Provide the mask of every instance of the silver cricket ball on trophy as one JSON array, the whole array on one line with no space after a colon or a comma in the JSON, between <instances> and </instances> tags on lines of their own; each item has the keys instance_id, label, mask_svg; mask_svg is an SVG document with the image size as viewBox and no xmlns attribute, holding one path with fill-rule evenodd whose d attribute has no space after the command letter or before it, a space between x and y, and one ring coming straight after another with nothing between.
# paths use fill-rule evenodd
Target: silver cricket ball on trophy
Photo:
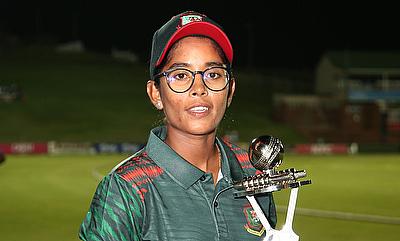
<instances>
[{"instance_id":1,"label":"silver cricket ball on trophy","mask_svg":"<svg viewBox=\"0 0 400 241\"><path fill-rule=\"evenodd\" d=\"M284 148L282 142L278 138L268 135L264 135L256 138L251 141L249 148L249 155L250 161L255 168L259 170L269 170L277 167L281 164L283 160Z\"/></svg>"}]
</instances>

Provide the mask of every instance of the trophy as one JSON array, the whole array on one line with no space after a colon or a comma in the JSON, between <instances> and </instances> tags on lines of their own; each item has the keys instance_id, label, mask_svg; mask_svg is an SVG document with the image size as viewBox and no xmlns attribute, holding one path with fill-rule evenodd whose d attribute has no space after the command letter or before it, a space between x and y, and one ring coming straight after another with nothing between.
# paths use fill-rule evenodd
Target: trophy
<instances>
[{"instance_id":1,"label":"trophy","mask_svg":"<svg viewBox=\"0 0 400 241\"><path fill-rule=\"evenodd\" d=\"M252 176L246 177L242 180L234 183L234 197L246 197L250 203L267 232L264 241L298 241L299 237L292 229L293 220L299 187L304 185L311 184L311 180L298 180L306 176L305 170L297 170L293 168L282 170L277 170L283 160L284 149L283 144L278 138L268 135L263 135L253 139L249 147L249 155L250 161L254 167L263 172ZM269 223L262 210L254 197L258 194L269 192L273 192L291 188L287 212L285 222L281 230L273 229Z\"/></svg>"}]
</instances>

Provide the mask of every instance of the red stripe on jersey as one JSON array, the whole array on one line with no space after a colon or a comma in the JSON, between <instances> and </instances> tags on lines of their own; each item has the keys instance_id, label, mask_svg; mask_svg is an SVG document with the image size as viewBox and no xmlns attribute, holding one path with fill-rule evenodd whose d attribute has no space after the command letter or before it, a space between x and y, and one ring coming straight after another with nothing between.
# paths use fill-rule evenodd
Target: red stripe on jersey
<instances>
[{"instance_id":1,"label":"red stripe on jersey","mask_svg":"<svg viewBox=\"0 0 400 241\"><path fill-rule=\"evenodd\" d=\"M129 181L133 181L139 186L146 183L150 180L155 178L163 173L163 171L160 167L156 166L145 166L141 167L136 167L135 169L127 171L127 172L121 175L123 179L129 182Z\"/></svg>"},{"instance_id":2,"label":"red stripe on jersey","mask_svg":"<svg viewBox=\"0 0 400 241\"><path fill-rule=\"evenodd\" d=\"M235 155L240 164L243 169L249 169L254 168L249 159L248 153L244 151L244 150L237 146L232 144L232 143L225 141L225 143L232 151Z\"/></svg>"},{"instance_id":3,"label":"red stripe on jersey","mask_svg":"<svg viewBox=\"0 0 400 241\"><path fill-rule=\"evenodd\" d=\"M235 153L237 158L239 162L243 163L247 163L245 164L249 163L249 158L247 154L248 153Z\"/></svg>"}]
</instances>

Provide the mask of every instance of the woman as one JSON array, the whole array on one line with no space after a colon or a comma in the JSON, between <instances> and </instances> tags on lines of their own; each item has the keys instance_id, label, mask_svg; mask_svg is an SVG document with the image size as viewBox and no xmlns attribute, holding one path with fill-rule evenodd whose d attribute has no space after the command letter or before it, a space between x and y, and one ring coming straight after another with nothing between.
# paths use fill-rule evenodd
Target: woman
<instances>
[{"instance_id":1,"label":"woman","mask_svg":"<svg viewBox=\"0 0 400 241\"><path fill-rule=\"evenodd\" d=\"M231 70L233 51L230 41L219 25L205 15L190 11L176 15L154 33L150 65L151 80L147 81L147 92L150 100L154 106L165 114L165 124L151 130L146 146L113 169L99 184L87 215L81 226L79 237L83 240L245 240L262 240L265 231L246 198L234 198L232 184L241 180L246 176L254 174L256 170L251 166L246 152L233 144L224 142L216 136L218 126L231 102L235 91L235 82ZM272 226L276 225L276 216L274 203L271 193L256 197Z\"/></svg>"}]
</instances>

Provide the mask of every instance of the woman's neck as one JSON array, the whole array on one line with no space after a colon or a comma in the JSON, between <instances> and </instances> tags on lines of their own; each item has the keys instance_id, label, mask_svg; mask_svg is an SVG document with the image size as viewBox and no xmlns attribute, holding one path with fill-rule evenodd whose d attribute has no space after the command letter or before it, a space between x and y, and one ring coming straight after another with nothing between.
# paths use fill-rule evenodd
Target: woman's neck
<instances>
[{"instance_id":1,"label":"woman's neck","mask_svg":"<svg viewBox=\"0 0 400 241\"><path fill-rule=\"evenodd\" d=\"M198 168L205 172L209 172L214 173L219 170L219 157L218 150L215 143L216 132L204 135L195 135L184 133L175 130L167 130L167 134L165 142L176 152L186 160Z\"/></svg>"}]
</instances>

